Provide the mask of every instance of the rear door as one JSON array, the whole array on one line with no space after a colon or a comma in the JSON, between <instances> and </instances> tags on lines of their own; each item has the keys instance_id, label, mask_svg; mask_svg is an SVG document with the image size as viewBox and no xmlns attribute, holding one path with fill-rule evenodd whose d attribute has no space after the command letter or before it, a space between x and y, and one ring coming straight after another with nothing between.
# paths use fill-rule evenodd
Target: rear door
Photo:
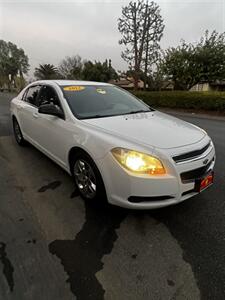
<instances>
[{"instance_id":1,"label":"rear door","mask_svg":"<svg viewBox=\"0 0 225 300\"><path fill-rule=\"evenodd\" d=\"M36 126L37 126L36 120L38 116L38 99L39 93L41 89L41 85L33 85L35 86L30 86L25 92L23 96L22 101L20 101L20 105L18 109L18 113L19 121L23 133L25 138L27 138L27 136L29 140L34 141L35 139Z\"/></svg>"}]
</instances>

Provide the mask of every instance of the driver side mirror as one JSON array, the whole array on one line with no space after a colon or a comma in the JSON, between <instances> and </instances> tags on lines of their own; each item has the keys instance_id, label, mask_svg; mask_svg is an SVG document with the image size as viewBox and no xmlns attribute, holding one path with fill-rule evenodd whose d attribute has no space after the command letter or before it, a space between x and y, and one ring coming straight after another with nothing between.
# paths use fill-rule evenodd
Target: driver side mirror
<instances>
[{"instance_id":1,"label":"driver side mirror","mask_svg":"<svg viewBox=\"0 0 225 300\"><path fill-rule=\"evenodd\" d=\"M64 119L64 114L62 110L60 108L53 104L44 104L39 107L38 111L40 114L44 114L56 116L60 118Z\"/></svg>"}]
</instances>

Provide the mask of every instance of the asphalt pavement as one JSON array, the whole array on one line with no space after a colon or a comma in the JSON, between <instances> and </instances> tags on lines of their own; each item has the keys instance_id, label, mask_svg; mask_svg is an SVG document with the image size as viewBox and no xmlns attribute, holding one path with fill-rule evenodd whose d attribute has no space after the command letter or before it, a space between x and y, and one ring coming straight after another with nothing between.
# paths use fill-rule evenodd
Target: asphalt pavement
<instances>
[{"instance_id":1,"label":"asphalt pavement","mask_svg":"<svg viewBox=\"0 0 225 300\"><path fill-rule=\"evenodd\" d=\"M225 121L203 117L182 115L178 116L207 130L216 145L217 160L215 172L215 184L205 192L176 206L153 211L131 211L110 206L103 207L84 202L76 193L72 179L59 167L32 146L22 148L17 145L12 135L9 111L9 100L11 95L0 93L0 265L0 300L47 299L95 299L99 300L104 299L164 299L225 299L225 158Z\"/></svg>"}]
</instances>

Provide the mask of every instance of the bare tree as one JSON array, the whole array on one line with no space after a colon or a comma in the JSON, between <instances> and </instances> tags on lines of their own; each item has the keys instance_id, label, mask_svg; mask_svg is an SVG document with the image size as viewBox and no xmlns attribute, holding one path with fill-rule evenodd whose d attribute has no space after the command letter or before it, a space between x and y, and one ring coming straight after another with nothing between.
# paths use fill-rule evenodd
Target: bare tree
<instances>
[{"instance_id":1,"label":"bare tree","mask_svg":"<svg viewBox=\"0 0 225 300\"><path fill-rule=\"evenodd\" d=\"M75 55L77 56L67 57L61 61L61 62L58 69L61 76L66 79L81 79L82 75L82 71L84 63L83 63L82 59L79 55Z\"/></svg>"},{"instance_id":2,"label":"bare tree","mask_svg":"<svg viewBox=\"0 0 225 300\"><path fill-rule=\"evenodd\" d=\"M148 20L146 38L144 45L144 87L146 90L146 85L148 74L152 72L152 66L154 66L157 62L160 56L160 47L159 43L163 35L164 26L162 17L160 13L160 9L158 5L152 1L149 5L147 1L146 5L148 6Z\"/></svg>"},{"instance_id":3,"label":"bare tree","mask_svg":"<svg viewBox=\"0 0 225 300\"><path fill-rule=\"evenodd\" d=\"M147 78L148 67L156 51L158 51L158 44L162 37L163 31L164 29L163 20L161 16L159 6L155 2L151 2L138 0L139 1L131 1L127 6L122 8L122 16L118 20L118 29L122 35L122 37L119 43L125 45L126 47L122 54L122 58L129 63L130 68L134 70L134 77L135 89L139 88L138 87L138 82L140 75L140 71L144 66L144 72Z\"/></svg>"}]
</instances>

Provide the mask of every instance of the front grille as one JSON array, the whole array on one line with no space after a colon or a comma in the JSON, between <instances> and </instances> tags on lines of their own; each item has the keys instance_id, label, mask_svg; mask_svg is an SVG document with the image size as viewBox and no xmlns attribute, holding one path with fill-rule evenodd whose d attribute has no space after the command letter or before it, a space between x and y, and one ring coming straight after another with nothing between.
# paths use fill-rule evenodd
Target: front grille
<instances>
[{"instance_id":1,"label":"front grille","mask_svg":"<svg viewBox=\"0 0 225 300\"><path fill-rule=\"evenodd\" d=\"M192 159L199 156L205 152L210 146L210 143L209 143L201 149L196 150L189 152L179 155L173 157L173 159L176 163L184 161L191 159Z\"/></svg>"},{"instance_id":2,"label":"front grille","mask_svg":"<svg viewBox=\"0 0 225 300\"><path fill-rule=\"evenodd\" d=\"M211 164L214 159L213 157L213 160L212 160L206 165L202 167L189 171L181 173L180 176L183 183L186 181L189 181L197 179L203 177L209 168Z\"/></svg>"},{"instance_id":3,"label":"front grille","mask_svg":"<svg viewBox=\"0 0 225 300\"><path fill-rule=\"evenodd\" d=\"M134 203L148 202L157 201L163 201L171 199L175 198L174 197L169 195L164 195L166 196L158 196L148 197L134 196L130 196L128 199L129 202Z\"/></svg>"}]
</instances>

